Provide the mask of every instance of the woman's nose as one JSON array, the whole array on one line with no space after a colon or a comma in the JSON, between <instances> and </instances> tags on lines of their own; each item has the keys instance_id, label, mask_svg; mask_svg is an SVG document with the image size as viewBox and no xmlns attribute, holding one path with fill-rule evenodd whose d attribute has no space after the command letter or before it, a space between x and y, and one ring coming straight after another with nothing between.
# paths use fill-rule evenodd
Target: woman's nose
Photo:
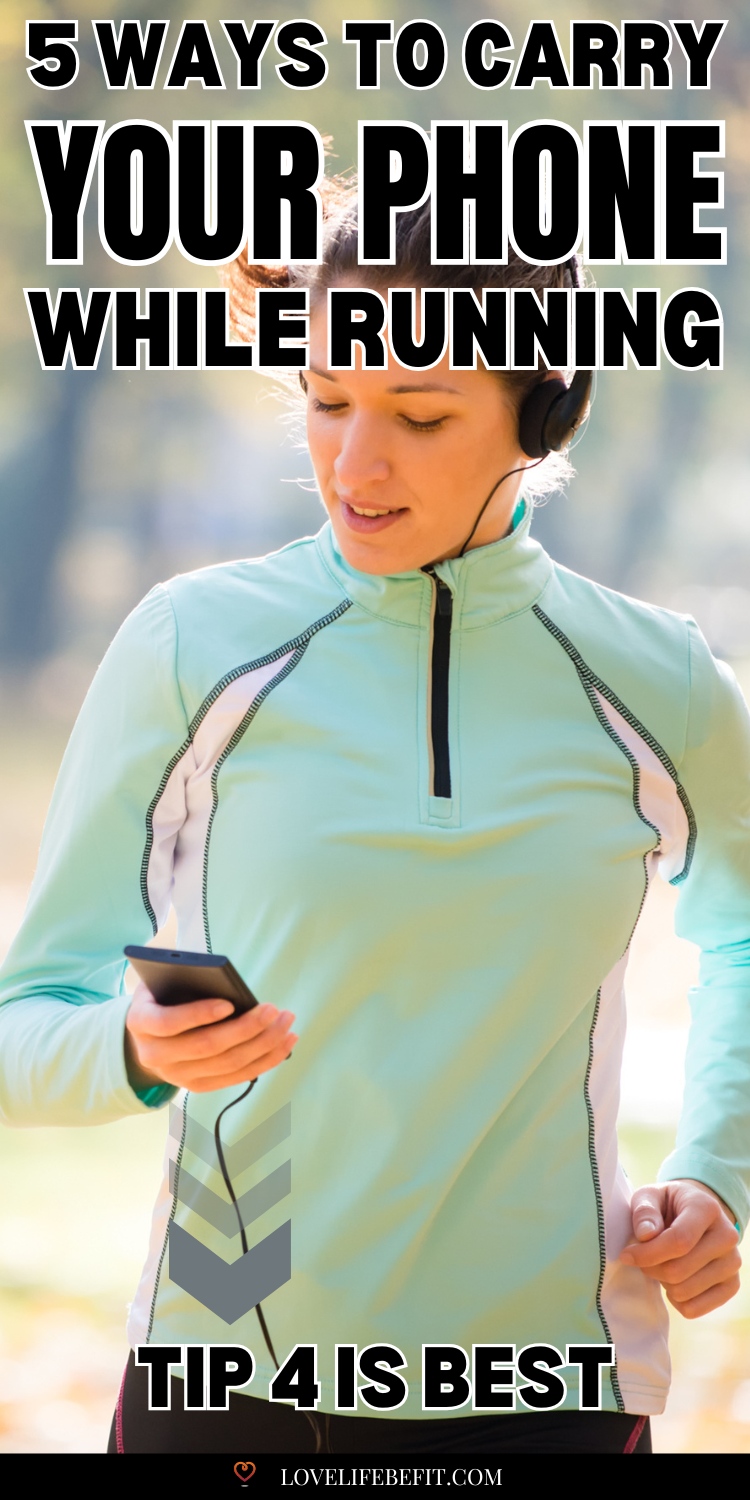
<instances>
[{"instance_id":1,"label":"woman's nose","mask_svg":"<svg viewBox=\"0 0 750 1500\"><path fill-rule=\"evenodd\" d=\"M390 474L390 465L371 423L355 418L342 425L341 445L333 465L336 481L342 488L355 491L363 486L380 483L388 479Z\"/></svg>"}]
</instances>

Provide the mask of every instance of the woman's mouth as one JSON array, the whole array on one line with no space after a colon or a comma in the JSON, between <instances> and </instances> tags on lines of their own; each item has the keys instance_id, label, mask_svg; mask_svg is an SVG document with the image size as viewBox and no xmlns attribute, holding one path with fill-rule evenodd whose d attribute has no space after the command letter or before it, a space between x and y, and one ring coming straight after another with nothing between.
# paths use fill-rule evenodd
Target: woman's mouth
<instances>
[{"instance_id":1,"label":"woman's mouth","mask_svg":"<svg viewBox=\"0 0 750 1500\"><path fill-rule=\"evenodd\" d=\"M359 506L355 506L350 502L340 498L341 513L347 525L354 531L360 533L370 533L382 530L394 523L401 516L405 514L406 508L395 508L391 509Z\"/></svg>"}]
</instances>

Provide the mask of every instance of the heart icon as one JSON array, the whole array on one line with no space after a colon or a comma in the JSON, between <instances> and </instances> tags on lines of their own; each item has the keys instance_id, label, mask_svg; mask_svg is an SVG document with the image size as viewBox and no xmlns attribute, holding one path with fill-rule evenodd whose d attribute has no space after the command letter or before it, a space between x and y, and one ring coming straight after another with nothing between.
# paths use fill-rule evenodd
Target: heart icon
<instances>
[{"instance_id":1,"label":"heart icon","mask_svg":"<svg viewBox=\"0 0 750 1500\"><path fill-rule=\"evenodd\" d=\"M256 1471L256 1465L250 1461L238 1461L234 1466L234 1472L241 1482L246 1483L252 1478Z\"/></svg>"}]
</instances>

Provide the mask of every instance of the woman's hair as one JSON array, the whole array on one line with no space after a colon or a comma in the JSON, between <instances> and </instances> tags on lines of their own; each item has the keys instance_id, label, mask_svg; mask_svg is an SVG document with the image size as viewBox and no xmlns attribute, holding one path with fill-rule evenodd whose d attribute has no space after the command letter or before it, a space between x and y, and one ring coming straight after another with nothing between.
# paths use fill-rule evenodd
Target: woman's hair
<instances>
[{"instance_id":1,"label":"woman's hair","mask_svg":"<svg viewBox=\"0 0 750 1500\"><path fill-rule=\"evenodd\" d=\"M259 288L282 287L309 288L311 307L332 287L348 282L382 291L397 285L419 288L467 288L479 293L484 288L530 288L541 294L546 288L563 288L578 284L578 257L559 265L538 265L525 262L510 247L507 264L473 265L434 265L431 256L431 223L429 199L422 207L400 213L396 218L395 265L359 265L358 256L357 190L355 177L341 175L326 178L320 186L323 209L323 242L321 263L269 266L247 262L247 247L222 273L228 290L230 323L237 336L248 342L255 338L255 293ZM524 494L537 501L560 487L573 472L565 455L552 453L540 467L534 466L522 486ZM546 367L540 362L535 370L494 371L517 415L531 389L544 379Z\"/></svg>"}]
</instances>

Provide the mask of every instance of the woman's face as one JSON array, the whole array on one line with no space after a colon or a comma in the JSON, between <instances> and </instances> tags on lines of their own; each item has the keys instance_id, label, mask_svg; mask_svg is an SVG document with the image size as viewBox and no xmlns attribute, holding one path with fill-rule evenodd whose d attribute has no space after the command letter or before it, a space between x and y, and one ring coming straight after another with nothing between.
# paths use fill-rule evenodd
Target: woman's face
<instances>
[{"instance_id":1,"label":"woman's face","mask_svg":"<svg viewBox=\"0 0 750 1500\"><path fill-rule=\"evenodd\" d=\"M311 312L310 370L306 372L308 442L319 489L344 557L354 568L378 575L412 570L460 553L489 493L505 473L527 462L518 445L517 419L498 377L481 368L475 371L450 371L447 352L440 364L425 372L406 371L390 354L388 369L363 371L358 347L354 371L330 371L327 367L327 311L322 304ZM516 473L497 488L469 545L474 548L496 540L509 532L521 476Z\"/></svg>"}]
</instances>

